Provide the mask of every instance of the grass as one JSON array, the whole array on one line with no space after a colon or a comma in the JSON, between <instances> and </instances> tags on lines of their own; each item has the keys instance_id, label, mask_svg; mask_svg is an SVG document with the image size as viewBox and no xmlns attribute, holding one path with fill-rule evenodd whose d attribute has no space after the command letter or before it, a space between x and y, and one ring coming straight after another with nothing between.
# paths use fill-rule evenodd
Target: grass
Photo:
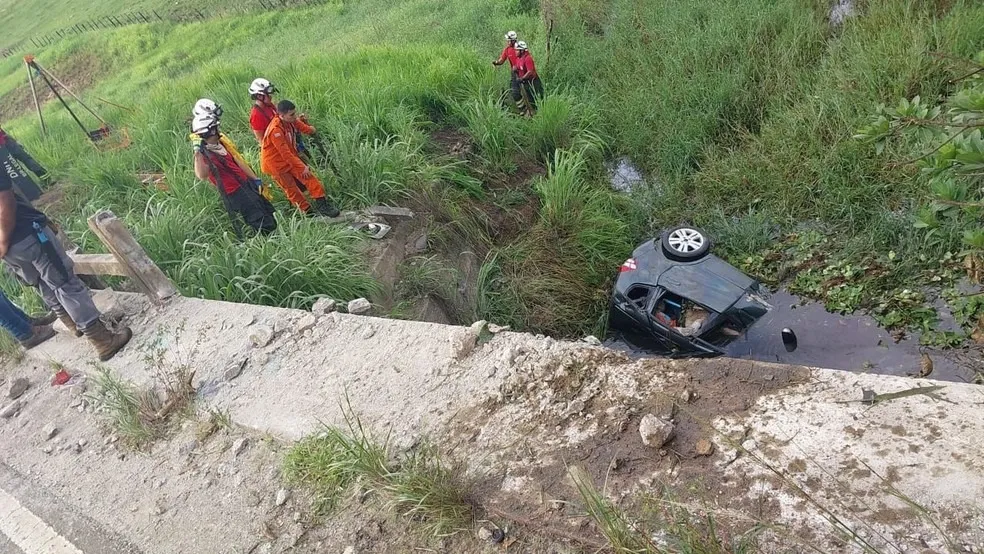
<instances>
[{"instance_id":1,"label":"grass","mask_svg":"<svg viewBox=\"0 0 984 554\"><path fill-rule=\"evenodd\" d=\"M303 440L290 449L284 460L283 471L287 481L308 487L313 492L315 511L322 515L328 515L352 492L356 482L364 490L360 494L371 492L379 495L385 504L416 523L422 534L438 538L453 535L472 526L475 507L470 497L471 486L466 467L456 463L448 463L435 445L422 444L399 456L394 456L387 441L379 441L370 435L354 415L348 414L348 430L326 427L321 433Z\"/></svg>"},{"instance_id":2,"label":"grass","mask_svg":"<svg viewBox=\"0 0 984 554\"><path fill-rule=\"evenodd\" d=\"M984 8L969 0L937 4L873 0L839 30L829 29L825 4L800 0L662 1L650 7L629 0L483 4L475 0L414 0L396 5L374 0L224 17L200 23L143 25L66 39L38 53L43 61L95 55L103 78L84 94L106 98L135 110L99 105L108 120L129 130L134 146L121 152L95 152L59 108L45 108L53 133L42 140L29 114L3 123L66 183L65 222L75 240L88 250L97 250L83 217L105 207L121 215L150 253L187 295L303 308L320 294L345 300L371 293L376 286L364 268L361 240L313 221L298 220L280 197L281 229L271 241L235 242L214 190L192 179L186 131L188 107L202 95L226 105L224 128L256 166L258 151L247 126L245 84L262 73L307 111L330 145L332 163L318 169L332 198L344 208L438 198L457 236L471 251L490 254L479 313L522 329L570 336L597 330L614 270L635 244L666 226L686 222L707 227L729 261L777 274L790 260L755 262L770 256L777 242L809 228L823 234L835 247L823 263L830 267L861 266L893 250L899 259L927 259L919 264L895 264L886 276L866 281L861 293L827 303L874 309L905 288L932 281L942 251L956 252L963 237L952 231L927 242L910 225L918 205L932 193L890 162L908 154L902 147L888 150L888 161L851 137L875 104L906 94L941 95L957 70L932 52L967 56L983 47ZM532 45L548 92L535 119L515 118L499 105L507 77L487 64L498 52L501 29L515 29ZM552 175L533 184L543 205L528 232L503 242L469 200L481 200L528 163L548 167ZM645 170L655 187L625 199L608 191L601 161L623 155ZM476 156L464 164L447 160L427 149L430 131L451 124L472 137ZM22 84L22 66L10 59L0 61L0 94ZM168 191L150 190L135 183L134 172L157 169L167 175ZM7 6L13 20L25 20L43 4L37 0ZM550 58L545 51L547 20L553 27ZM802 287L807 294L824 297L826 287ZM900 324L921 326L923 319L903 319ZM50 19L66 16L67 7L58 7Z\"/></svg>"}]
</instances>

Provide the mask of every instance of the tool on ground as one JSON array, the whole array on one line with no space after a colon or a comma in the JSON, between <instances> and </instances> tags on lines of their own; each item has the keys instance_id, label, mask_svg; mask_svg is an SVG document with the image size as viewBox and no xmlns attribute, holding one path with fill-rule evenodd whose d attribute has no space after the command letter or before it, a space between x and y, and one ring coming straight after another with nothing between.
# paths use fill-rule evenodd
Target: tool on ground
<instances>
[{"instance_id":1,"label":"tool on ground","mask_svg":"<svg viewBox=\"0 0 984 554\"><path fill-rule=\"evenodd\" d=\"M42 112L34 78L36 74L48 87L69 113L73 119L93 143L103 142L114 131L106 120L101 117L87 105L67 86L49 71L40 65L32 55L26 55L24 59L28 74L28 78L35 106L43 134L47 134L47 127ZM83 109L93 116L101 125L98 129L90 130L83 124L79 117L59 91L59 87L79 103ZM126 148L129 144L129 137L123 128L120 141L114 148Z\"/></svg>"}]
</instances>

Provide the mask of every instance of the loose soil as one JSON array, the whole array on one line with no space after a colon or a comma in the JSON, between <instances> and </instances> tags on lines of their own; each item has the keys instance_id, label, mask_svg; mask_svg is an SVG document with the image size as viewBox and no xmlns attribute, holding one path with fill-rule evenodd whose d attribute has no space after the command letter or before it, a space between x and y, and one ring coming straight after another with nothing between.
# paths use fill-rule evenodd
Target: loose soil
<instances>
[{"instance_id":1,"label":"loose soil","mask_svg":"<svg viewBox=\"0 0 984 554\"><path fill-rule=\"evenodd\" d=\"M108 71L110 65L108 61L89 51L79 51L49 65L40 60L41 65L78 95L95 83ZM25 82L0 98L0 122L20 117L35 110L34 101L25 75ZM42 106L57 98L39 76L35 75L34 80L40 102ZM72 108L84 111L73 98L58 87L59 91ZM92 118L87 114L79 113L79 118ZM96 109L92 102L86 102L91 108ZM93 124L92 129L98 128L99 124Z\"/></svg>"}]
</instances>

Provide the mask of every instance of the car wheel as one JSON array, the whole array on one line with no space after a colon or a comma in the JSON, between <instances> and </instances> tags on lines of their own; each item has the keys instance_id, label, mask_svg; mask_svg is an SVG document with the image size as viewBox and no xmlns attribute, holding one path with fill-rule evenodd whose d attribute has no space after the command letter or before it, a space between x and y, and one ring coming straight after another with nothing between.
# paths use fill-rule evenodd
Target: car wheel
<instances>
[{"instance_id":1,"label":"car wheel","mask_svg":"<svg viewBox=\"0 0 984 554\"><path fill-rule=\"evenodd\" d=\"M702 231L693 227L679 226L664 231L661 236L661 244L664 252L669 258L682 261L691 261L701 258L706 255L710 247L710 242Z\"/></svg>"}]
</instances>

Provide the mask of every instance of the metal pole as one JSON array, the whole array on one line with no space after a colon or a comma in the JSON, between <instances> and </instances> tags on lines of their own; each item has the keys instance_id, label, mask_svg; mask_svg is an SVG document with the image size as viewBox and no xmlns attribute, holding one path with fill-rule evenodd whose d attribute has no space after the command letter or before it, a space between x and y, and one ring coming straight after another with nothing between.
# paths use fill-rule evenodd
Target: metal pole
<instances>
[{"instance_id":1,"label":"metal pole","mask_svg":"<svg viewBox=\"0 0 984 554\"><path fill-rule=\"evenodd\" d=\"M29 82L34 102L40 123L43 135L46 135L46 125L44 121L32 73L31 62L25 57L25 63L28 74Z\"/></svg>"},{"instance_id":2,"label":"metal pole","mask_svg":"<svg viewBox=\"0 0 984 554\"><path fill-rule=\"evenodd\" d=\"M89 136L89 132L68 105L48 78L45 72L38 66L36 62L32 61L27 63L39 70L39 74L76 122L87 136ZM90 135L90 140L92 140Z\"/></svg>"},{"instance_id":3,"label":"metal pole","mask_svg":"<svg viewBox=\"0 0 984 554\"><path fill-rule=\"evenodd\" d=\"M34 64L40 71L43 77L49 77L59 85L70 95L80 103L84 109L85 109L105 126L109 126L108 122L107 122L92 110L68 87L61 82L52 74L41 66L35 61ZM56 95L59 94L55 90Z\"/></svg>"}]
</instances>

